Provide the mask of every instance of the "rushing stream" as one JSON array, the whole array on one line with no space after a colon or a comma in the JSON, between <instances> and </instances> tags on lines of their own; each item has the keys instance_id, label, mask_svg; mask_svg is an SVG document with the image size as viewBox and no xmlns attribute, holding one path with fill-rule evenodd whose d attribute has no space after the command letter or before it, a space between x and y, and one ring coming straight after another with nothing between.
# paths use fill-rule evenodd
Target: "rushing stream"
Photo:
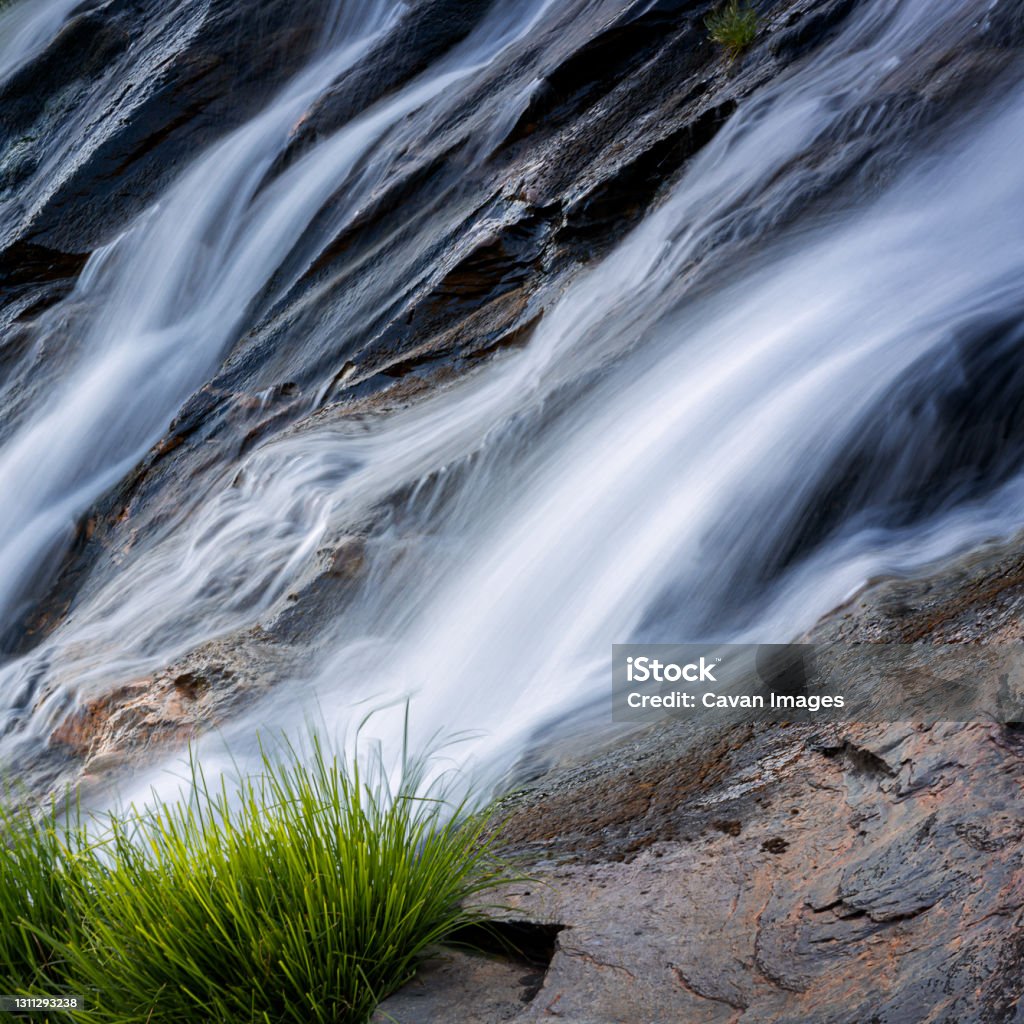
<instances>
[{"instance_id":1,"label":"rushing stream","mask_svg":"<svg viewBox=\"0 0 1024 1024\"><path fill-rule=\"evenodd\" d=\"M166 665L207 641L265 622L314 571L322 548L360 534L360 580L297 674L247 709L227 737L319 717L344 732L371 707L410 694L416 738L469 730L479 737L460 749L495 769L506 765L541 726L586 712L605 697L612 642L705 640L779 642L798 634L872 576L903 572L1019 528L1024 512L1021 346L1024 303L1024 78L1006 79L981 107L900 156L892 179L792 216L804 193L799 159L856 119L887 116L869 103L880 83L926 47L953 46L986 12L967 0L863 2L824 49L747 97L634 230L597 261L571 274L523 348L503 352L417 400L382 414L314 418L302 428L272 434L217 469L212 486L165 514L158 528L83 591L64 621L38 644L0 667L0 757L27 758L79 701ZM406 84L380 98L282 169L276 166L304 112L408 13L392 0L337 2L316 56L253 118L206 149L124 233L92 255L71 294L37 320L38 347L64 337L53 385L12 406L0 449L0 615L17 620L54 573L79 517L144 457L191 394L208 381L239 338L291 290L331 237L353 221L411 150L455 116L469 90L492 81L480 118L498 134L518 117L534 85L521 73L497 74L532 42L556 37L583 7L599 13L617 5L528 0L494 4L464 39ZM382 275L360 279L305 345L314 346L344 330L344 309L365 320L410 286L425 242L415 235ZM0 76L9 75L55 32L74 3L26 0L0 16ZM401 727L400 714L375 719L373 733L393 741ZM482 137L464 159L484 162L492 142Z\"/></svg>"}]
</instances>

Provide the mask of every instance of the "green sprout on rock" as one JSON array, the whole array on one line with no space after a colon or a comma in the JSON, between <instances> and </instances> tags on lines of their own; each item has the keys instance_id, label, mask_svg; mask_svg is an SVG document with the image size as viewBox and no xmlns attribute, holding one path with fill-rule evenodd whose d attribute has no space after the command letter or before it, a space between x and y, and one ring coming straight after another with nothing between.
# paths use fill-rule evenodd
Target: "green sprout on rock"
<instances>
[{"instance_id":1,"label":"green sprout on rock","mask_svg":"<svg viewBox=\"0 0 1024 1024\"><path fill-rule=\"evenodd\" d=\"M756 10L749 3L738 0L731 0L724 6L707 16L705 23L711 40L723 47L730 56L730 60L735 60L755 39L758 29L758 18Z\"/></svg>"}]
</instances>

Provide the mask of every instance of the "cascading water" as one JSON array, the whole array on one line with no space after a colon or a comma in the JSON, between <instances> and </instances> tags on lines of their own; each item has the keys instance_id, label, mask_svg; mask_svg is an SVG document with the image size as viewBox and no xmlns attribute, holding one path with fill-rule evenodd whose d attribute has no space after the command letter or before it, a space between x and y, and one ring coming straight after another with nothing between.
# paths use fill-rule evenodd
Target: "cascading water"
<instances>
[{"instance_id":1,"label":"cascading water","mask_svg":"<svg viewBox=\"0 0 1024 1024\"><path fill-rule=\"evenodd\" d=\"M80 4L80 0L57 0L53 2L38 4L17 4L0 12L0 78L7 78L22 66L44 46L62 25L69 14Z\"/></svg>"},{"instance_id":2,"label":"cascading water","mask_svg":"<svg viewBox=\"0 0 1024 1024\"><path fill-rule=\"evenodd\" d=\"M841 198L794 220L804 156L869 108L881 81L924 48L952 44L985 14L977 2L865 3L824 50L752 94L635 229L594 265L572 274L523 349L504 353L406 406L383 414L320 419L261 441L123 558L115 573L84 592L64 622L33 650L8 662L0 678L0 755L29 756L78 701L163 666L205 642L271 618L314 567L323 546L354 532L363 536L361 578L300 674L248 709L227 734L238 752L251 732L319 715L343 731L373 706L409 693L417 739L468 729L480 736L464 752L500 769L541 725L604 700L610 644L631 641L784 641L806 628L870 576L902 572L1019 528L1024 506L1018 402L1024 388L998 361L1017 347L1024 296L1024 180L1016 141L1024 137L1024 79L1008 76L976 117L953 120L916 153L901 154L899 175L866 198ZM38 332L74 330L75 345L61 369L59 390L23 410L0 450L0 609L14 618L63 547L73 520L134 465L258 315L287 293L330 238L358 217L410 148L422 146L484 76L495 76L492 123L514 123L534 85L500 70L513 52L566 27L570 4L498 4L442 58L271 176L305 110L407 12L397 4L341 5L321 53L261 114L205 152L127 232L93 256L72 295L45 315ZM353 309L384 308L412 270L401 254L376 284L344 298ZM970 407L973 419L998 425L985 440L961 436L957 409ZM394 741L401 724L381 715L372 731ZM302 243L303 261L283 260ZM319 221L329 200L329 232Z\"/></svg>"}]
</instances>

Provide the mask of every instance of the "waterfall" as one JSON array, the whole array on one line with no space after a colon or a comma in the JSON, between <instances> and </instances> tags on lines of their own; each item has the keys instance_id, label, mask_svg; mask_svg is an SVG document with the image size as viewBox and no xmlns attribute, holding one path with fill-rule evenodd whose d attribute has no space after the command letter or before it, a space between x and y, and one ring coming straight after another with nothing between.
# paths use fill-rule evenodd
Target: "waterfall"
<instances>
[{"instance_id":1,"label":"waterfall","mask_svg":"<svg viewBox=\"0 0 1024 1024\"><path fill-rule=\"evenodd\" d=\"M80 4L81 0L51 0L38 4L17 4L0 11L0 82L14 73L42 49L60 28L70 13Z\"/></svg>"},{"instance_id":2,"label":"waterfall","mask_svg":"<svg viewBox=\"0 0 1024 1024\"><path fill-rule=\"evenodd\" d=\"M887 116L870 106L881 85L924 48L952 45L978 21L978 3L875 0L859 9L823 49L750 94L632 231L594 262L574 269L522 348L502 352L412 402L368 415L313 417L222 461L207 489L167 512L161 527L86 590L50 636L0 669L0 754L34 749L80 701L164 666L204 643L272 620L338 539L359 535L361 571L336 619L311 648L304 668L248 707L224 733L239 752L256 729L299 727L310 714L344 733L372 707L409 696L417 743L467 730L462 756L500 771L547 722L598 715L607 695L611 643L703 641L786 642L874 576L905 573L1018 528L1024 508L1017 362L1024 295L1024 176L1016 140L1024 138L1024 78L1009 76L980 109L896 154L894 175L864 196L842 197L796 216L808 163L854 119ZM450 52L279 168L303 114L409 12L395 3L338 5L319 54L255 117L208 148L118 237L92 255L72 294L40 318L38 337L71 332L56 386L19 411L0 448L0 610L16 618L54 568L77 518L142 459L189 396L210 379L238 339L289 293L333 236L356 219L405 158L490 81L487 115L498 137L519 115L536 85L512 58L560 36L579 4L537 1L494 5ZM304 345L322 345L351 318L381 311L411 284L420 250L410 243L381 274L351 293ZM71 5L51 3L0 54L3 68L14 66ZM376 716L369 731L395 743L402 727L399 714ZM964 408L995 428L986 439L963 434ZM483 138L466 159L483 164L494 142Z\"/></svg>"}]
</instances>

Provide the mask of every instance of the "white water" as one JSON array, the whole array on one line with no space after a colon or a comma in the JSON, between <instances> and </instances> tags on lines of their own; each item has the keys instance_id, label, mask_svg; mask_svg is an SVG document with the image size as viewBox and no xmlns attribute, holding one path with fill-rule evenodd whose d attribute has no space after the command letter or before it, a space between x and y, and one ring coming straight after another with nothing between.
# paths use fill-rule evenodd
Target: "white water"
<instances>
[{"instance_id":1,"label":"white water","mask_svg":"<svg viewBox=\"0 0 1024 1024\"><path fill-rule=\"evenodd\" d=\"M600 263L577 277L522 351L499 357L452 386L391 415L323 425L261 444L125 564L36 650L0 671L0 733L6 716L11 743L44 736L79 699L167 664L204 641L270 619L332 540L372 523L364 582L305 674L255 706L226 734L238 753L256 729L298 725L311 714L344 734L370 707L410 694L415 739L472 729L479 738L459 749L493 771L505 766L538 727L604 699L611 644L637 640L787 640L871 576L902 572L1021 526L1024 486L1015 478L981 500L939 510L908 527L851 521L782 573L760 578L829 467L856 439L863 417L898 379L950 351L957 328L1014 308L1024 279L1024 91L1019 86L906 170L882 195L807 228L772 239L752 264L718 271L715 291L686 295L688 266L747 203L783 203L768 187L782 169L852 111L929 35L954 39L971 24L977 4L873 3L811 64L779 79L742 106L660 205ZM444 61L322 142L268 187L259 186L303 110L402 11L371 5L261 115L210 150L115 244L92 259L72 300L88 310L58 402L51 397L0 450L0 608L12 614L30 577L94 499L141 458L191 391L208 378L244 325L247 309L329 196L345 185L338 223L352 217L393 160L391 130L444 117L462 88L559 15L557 0L499 8ZM398 713L376 717L371 731L395 744L402 724ZM407 489L412 494L378 524L381 502ZM41 678L46 699L25 709Z\"/></svg>"},{"instance_id":2,"label":"white water","mask_svg":"<svg viewBox=\"0 0 1024 1024\"><path fill-rule=\"evenodd\" d=\"M80 6L82 0L42 0L38 2L27 2L23 0L0 11L0 81L6 79L46 46L76 7Z\"/></svg>"}]
</instances>

